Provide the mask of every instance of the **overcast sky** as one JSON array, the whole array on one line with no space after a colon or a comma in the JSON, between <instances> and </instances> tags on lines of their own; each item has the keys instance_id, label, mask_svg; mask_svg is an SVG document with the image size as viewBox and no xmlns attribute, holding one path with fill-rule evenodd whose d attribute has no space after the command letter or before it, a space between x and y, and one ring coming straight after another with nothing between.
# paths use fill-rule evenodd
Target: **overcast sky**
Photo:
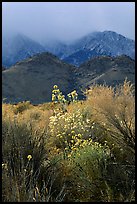
<instances>
[{"instance_id":1,"label":"overcast sky","mask_svg":"<svg viewBox=\"0 0 137 204\"><path fill-rule=\"evenodd\" d=\"M111 30L123 35L131 39L135 39L135 2L2 2L2 29L3 35L18 32L22 33L30 37L35 40L39 41L49 39L56 39L61 40L67 42L72 41L81 37L94 31L98 31Z\"/></svg>"}]
</instances>

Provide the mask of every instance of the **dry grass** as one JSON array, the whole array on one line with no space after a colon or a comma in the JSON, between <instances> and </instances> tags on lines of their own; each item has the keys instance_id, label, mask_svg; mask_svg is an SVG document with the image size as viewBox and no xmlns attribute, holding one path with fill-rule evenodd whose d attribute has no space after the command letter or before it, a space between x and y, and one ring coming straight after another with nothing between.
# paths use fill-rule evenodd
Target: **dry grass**
<instances>
[{"instance_id":1,"label":"dry grass","mask_svg":"<svg viewBox=\"0 0 137 204\"><path fill-rule=\"evenodd\" d=\"M2 184L2 198L4 202L8 201L17 202L27 201L36 202L66 201L71 202L82 201L92 202L103 201L103 202L126 201L134 201L135 197L135 107L134 86L125 80L124 84L115 89L107 86L100 86L96 85L86 92L87 98L85 101L76 101L69 104L54 103L50 103L34 106L28 102L20 103L16 105L6 104L2 103Z\"/></svg>"}]
</instances>

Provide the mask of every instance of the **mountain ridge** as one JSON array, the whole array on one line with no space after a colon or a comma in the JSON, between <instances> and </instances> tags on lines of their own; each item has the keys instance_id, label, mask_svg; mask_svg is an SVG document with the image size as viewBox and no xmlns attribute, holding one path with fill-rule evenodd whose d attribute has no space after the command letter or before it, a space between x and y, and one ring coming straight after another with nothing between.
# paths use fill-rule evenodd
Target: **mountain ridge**
<instances>
[{"instance_id":1,"label":"mountain ridge","mask_svg":"<svg viewBox=\"0 0 137 204\"><path fill-rule=\"evenodd\" d=\"M64 62L54 55L45 51L44 53L37 54L34 56L17 63L9 69L2 71L2 98L7 98L6 102L14 103L18 103L20 101L29 100L32 104L37 104L51 101L51 96L52 90L54 85L57 84L59 88L65 95L76 89L81 99L84 97L81 89L84 90L90 86L95 83L104 83L105 79L108 85L115 85L123 82L126 77L133 83L135 82L134 75L135 77L135 61L129 57L125 56L125 55L117 57L102 56L91 59L83 64L79 67L73 66Z\"/></svg>"},{"instance_id":2,"label":"mountain ridge","mask_svg":"<svg viewBox=\"0 0 137 204\"><path fill-rule=\"evenodd\" d=\"M69 63L76 66L79 66L86 61L96 56L104 56L102 55L111 56L116 56L124 54L134 59L135 57L135 44L134 40L132 40L121 35L113 31L104 31L102 32L94 32L87 35L70 44L65 44L59 41L56 41L48 42L44 44L44 42L41 44L32 40L26 36L20 34L11 38L10 38L7 43L3 36L2 49L2 62L3 66L8 67L9 67L15 64L15 63L35 54L45 52L50 52L58 57L65 62Z\"/></svg>"},{"instance_id":3,"label":"mountain ridge","mask_svg":"<svg viewBox=\"0 0 137 204\"><path fill-rule=\"evenodd\" d=\"M84 37L76 42L76 43L72 46L76 48L75 52L65 58L63 58L63 60L71 64L78 66L82 65L81 64L82 58L84 54L84 58L83 62L87 60L96 56L104 56L102 55L111 56L118 56L124 54L134 59L135 57L135 45L134 41L112 31L105 31L103 32L96 32L90 35ZM79 57L78 52L79 52L82 51L82 53L81 57Z\"/></svg>"},{"instance_id":4,"label":"mountain ridge","mask_svg":"<svg viewBox=\"0 0 137 204\"><path fill-rule=\"evenodd\" d=\"M8 38L4 38L3 36L2 43L2 64L3 66L8 68L18 62L29 57L35 55L33 54L41 53L45 51L45 48L41 45L35 41L26 36L22 34L17 34L12 37Z\"/></svg>"}]
</instances>

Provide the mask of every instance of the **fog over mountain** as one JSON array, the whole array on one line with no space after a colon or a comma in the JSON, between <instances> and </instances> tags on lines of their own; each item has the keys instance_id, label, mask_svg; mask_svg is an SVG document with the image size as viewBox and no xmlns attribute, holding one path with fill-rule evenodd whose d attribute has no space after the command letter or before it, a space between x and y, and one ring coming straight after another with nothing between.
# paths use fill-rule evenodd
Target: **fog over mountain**
<instances>
[{"instance_id":1,"label":"fog over mountain","mask_svg":"<svg viewBox=\"0 0 137 204\"><path fill-rule=\"evenodd\" d=\"M86 35L95 31L99 31L110 30L114 31L126 37L134 40L135 36L135 2L2 2L2 36L10 36L19 33L23 34L38 42L43 44L48 41L58 40L64 43L69 43L81 38Z\"/></svg>"},{"instance_id":2,"label":"fog over mountain","mask_svg":"<svg viewBox=\"0 0 137 204\"><path fill-rule=\"evenodd\" d=\"M24 59L31 57L35 54L45 52L49 52L57 56L62 60L70 64L77 66L81 65L83 63L88 60L97 56L119 56L124 54L125 55L129 56L133 59L134 59L135 53L135 41L127 38L115 32L111 31L106 31L102 32L94 32L89 35L87 35L73 43L73 44L68 45L54 40L51 42L41 44L31 39L26 36L19 34L9 38L3 37L2 42L2 65L7 68Z\"/></svg>"}]
</instances>

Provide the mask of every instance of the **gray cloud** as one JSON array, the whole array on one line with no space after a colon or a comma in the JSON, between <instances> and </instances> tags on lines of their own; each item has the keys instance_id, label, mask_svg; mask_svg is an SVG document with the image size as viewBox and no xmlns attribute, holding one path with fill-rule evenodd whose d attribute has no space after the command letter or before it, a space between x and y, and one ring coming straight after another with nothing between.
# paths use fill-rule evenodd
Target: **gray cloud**
<instances>
[{"instance_id":1,"label":"gray cloud","mask_svg":"<svg viewBox=\"0 0 137 204\"><path fill-rule=\"evenodd\" d=\"M99 31L110 30L115 31L129 38L134 39L135 37L135 2L2 2L2 29L3 35L10 34L18 32L23 33L28 36L36 40L41 41L51 39L56 39L68 42L79 38L91 32L95 31Z\"/></svg>"}]
</instances>

